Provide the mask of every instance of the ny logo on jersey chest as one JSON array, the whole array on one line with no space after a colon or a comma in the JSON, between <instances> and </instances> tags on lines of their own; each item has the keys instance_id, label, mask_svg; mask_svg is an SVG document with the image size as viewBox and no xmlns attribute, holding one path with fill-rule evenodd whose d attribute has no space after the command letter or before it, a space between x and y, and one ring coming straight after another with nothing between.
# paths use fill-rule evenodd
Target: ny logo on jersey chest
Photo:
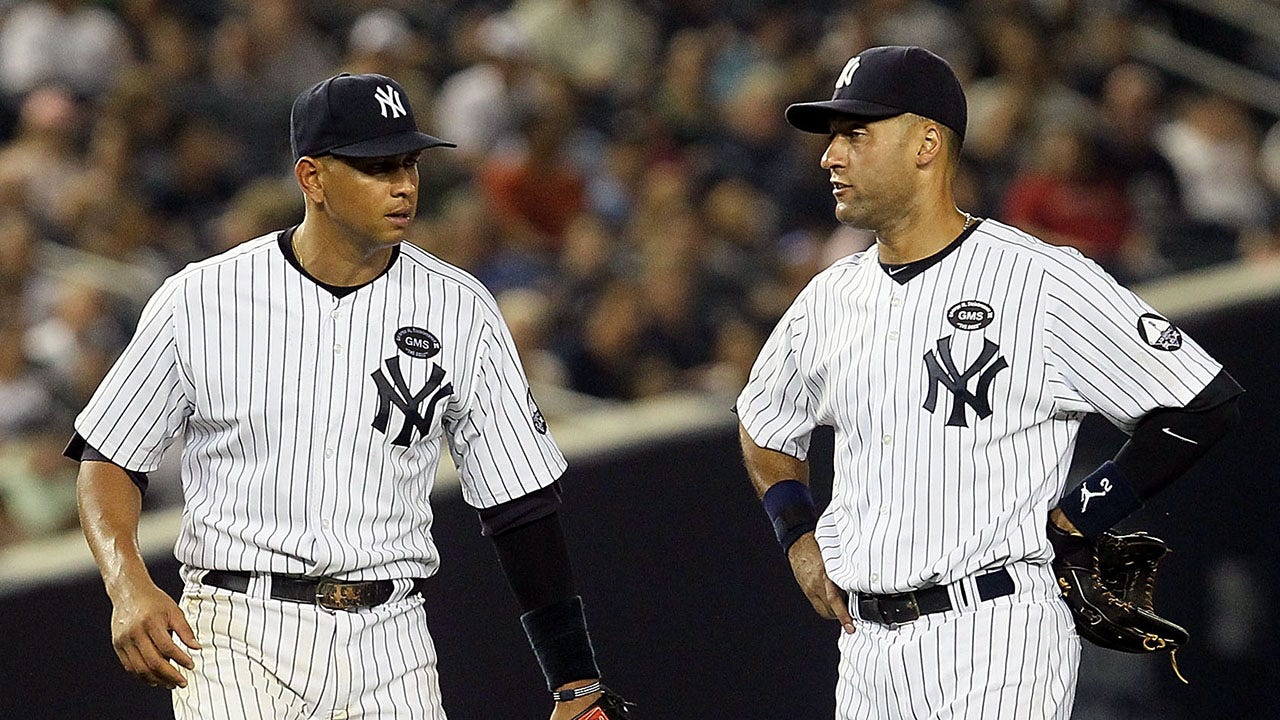
<instances>
[{"instance_id":1,"label":"ny logo on jersey chest","mask_svg":"<svg viewBox=\"0 0 1280 720\"><path fill-rule=\"evenodd\" d=\"M378 406L371 426L387 435L393 406L400 410L404 417L404 422L398 434L390 441L394 446L409 447L412 441L413 429L417 429L421 436L428 436L438 403L453 392L452 383L444 383L445 371L438 365L433 363L430 375L425 386L416 393L410 390L401 370L399 356L394 356L385 360L385 371L382 367L370 374L378 391Z\"/></svg>"},{"instance_id":2,"label":"ny logo on jersey chest","mask_svg":"<svg viewBox=\"0 0 1280 720\"><path fill-rule=\"evenodd\" d=\"M937 351L931 350L923 356L928 375L928 394L923 407L932 414L936 410L940 385L952 393L954 401L946 426L969 427L965 408L972 408L979 419L985 419L992 414L989 395L991 385L998 373L1009 366L1004 356L996 357L1000 347L989 339L983 338L983 348L977 359L967 368L960 372L951 352L952 335L937 340ZM967 387L974 376L978 377L975 389L971 392Z\"/></svg>"}]
</instances>

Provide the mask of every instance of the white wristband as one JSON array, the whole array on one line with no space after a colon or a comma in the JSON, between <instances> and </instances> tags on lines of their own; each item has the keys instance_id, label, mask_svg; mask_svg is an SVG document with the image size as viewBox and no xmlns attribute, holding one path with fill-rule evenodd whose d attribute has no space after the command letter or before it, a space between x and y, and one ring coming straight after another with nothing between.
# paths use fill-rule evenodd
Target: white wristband
<instances>
[{"instance_id":1,"label":"white wristband","mask_svg":"<svg viewBox=\"0 0 1280 720\"><path fill-rule=\"evenodd\" d=\"M602 686L600 681L596 680L590 684L579 688L553 691L552 694L556 702L567 702L590 695L601 690Z\"/></svg>"}]
</instances>

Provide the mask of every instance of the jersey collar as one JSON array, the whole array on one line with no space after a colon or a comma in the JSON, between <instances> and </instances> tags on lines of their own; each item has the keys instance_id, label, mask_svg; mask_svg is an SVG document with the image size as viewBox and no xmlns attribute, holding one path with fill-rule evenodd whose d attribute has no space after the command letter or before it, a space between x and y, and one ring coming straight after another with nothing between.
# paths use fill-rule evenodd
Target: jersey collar
<instances>
[{"instance_id":1,"label":"jersey collar","mask_svg":"<svg viewBox=\"0 0 1280 720\"><path fill-rule=\"evenodd\" d=\"M945 247L932 255L925 258L907 263L899 264L880 263L881 267L889 277L900 285L905 283L940 262L957 249L965 239L969 237L982 221L982 218L975 218L974 222Z\"/></svg>"},{"instance_id":2,"label":"jersey collar","mask_svg":"<svg viewBox=\"0 0 1280 720\"><path fill-rule=\"evenodd\" d=\"M395 263L400 253L401 249L399 245L393 247L391 255L386 267L376 276L367 282L357 286L337 286L326 283L316 278L303 268L297 258L292 246L292 237L298 226L296 225L284 230L280 231L277 237L277 243L281 251L290 265L305 277L337 298L342 298L353 293L383 277Z\"/></svg>"}]
</instances>

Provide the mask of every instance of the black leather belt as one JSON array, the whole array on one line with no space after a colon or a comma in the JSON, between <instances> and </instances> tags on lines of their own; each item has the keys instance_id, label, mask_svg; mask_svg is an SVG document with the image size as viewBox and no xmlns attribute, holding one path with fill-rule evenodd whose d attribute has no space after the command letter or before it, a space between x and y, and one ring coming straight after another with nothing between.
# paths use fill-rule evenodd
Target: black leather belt
<instances>
[{"instance_id":1,"label":"black leather belt","mask_svg":"<svg viewBox=\"0 0 1280 720\"><path fill-rule=\"evenodd\" d=\"M892 628L918 619L923 615L951 610L952 606L948 592L948 585L941 585L910 592L880 595L859 594L857 598L857 613L862 619L882 624ZM1012 578L1007 569L1002 568L979 576L975 580L980 600L984 601L1012 594L1015 588Z\"/></svg>"},{"instance_id":2,"label":"black leather belt","mask_svg":"<svg viewBox=\"0 0 1280 720\"><path fill-rule=\"evenodd\" d=\"M315 578L289 575L271 574L271 595L273 599L309 604L313 603L330 610L355 610L377 606L389 600L394 591L394 581L388 580L344 582L328 578ZM206 573L201 582L207 585L242 593L248 591L251 573L213 570ZM426 582L425 578L414 578L410 595L421 594L425 591Z\"/></svg>"}]
</instances>

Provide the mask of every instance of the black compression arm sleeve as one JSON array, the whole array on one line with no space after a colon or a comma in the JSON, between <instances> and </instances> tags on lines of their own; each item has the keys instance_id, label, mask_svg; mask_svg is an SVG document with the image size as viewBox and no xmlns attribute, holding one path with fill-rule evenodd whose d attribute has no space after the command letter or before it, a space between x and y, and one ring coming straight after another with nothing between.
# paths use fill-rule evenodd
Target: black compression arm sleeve
<instances>
[{"instance_id":1,"label":"black compression arm sleeve","mask_svg":"<svg viewBox=\"0 0 1280 720\"><path fill-rule=\"evenodd\" d=\"M1243 391L1224 369L1186 408L1163 409L1152 412L1143 418L1130 438L1113 460L1129 480L1138 496L1144 499L1150 497L1171 483L1200 458L1232 428L1239 423L1238 395Z\"/></svg>"},{"instance_id":2,"label":"black compression arm sleeve","mask_svg":"<svg viewBox=\"0 0 1280 720\"><path fill-rule=\"evenodd\" d=\"M573 597L575 593L570 563L558 512L554 512L491 536L502 567L522 612L528 612Z\"/></svg>"}]
</instances>

